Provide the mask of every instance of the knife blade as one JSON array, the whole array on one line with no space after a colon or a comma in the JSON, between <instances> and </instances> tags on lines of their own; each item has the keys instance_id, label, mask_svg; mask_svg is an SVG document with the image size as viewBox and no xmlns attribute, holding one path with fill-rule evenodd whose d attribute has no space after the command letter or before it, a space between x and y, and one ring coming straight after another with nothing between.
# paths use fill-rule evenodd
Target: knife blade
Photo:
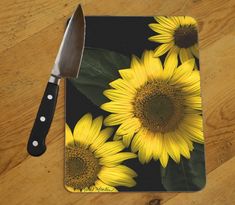
<instances>
[{"instance_id":1,"label":"knife blade","mask_svg":"<svg viewBox=\"0 0 235 205\"><path fill-rule=\"evenodd\" d=\"M53 118L56 106L57 99L59 88L60 79L63 78L73 77L77 77L79 73L84 48L85 36L85 20L82 9L81 5L79 5L74 13L71 18L66 29L54 64L52 68L51 74L48 82L37 113L35 121L29 137L27 148L28 153L33 156L40 156L46 151L46 147L45 140L50 128Z\"/></svg>"}]
</instances>

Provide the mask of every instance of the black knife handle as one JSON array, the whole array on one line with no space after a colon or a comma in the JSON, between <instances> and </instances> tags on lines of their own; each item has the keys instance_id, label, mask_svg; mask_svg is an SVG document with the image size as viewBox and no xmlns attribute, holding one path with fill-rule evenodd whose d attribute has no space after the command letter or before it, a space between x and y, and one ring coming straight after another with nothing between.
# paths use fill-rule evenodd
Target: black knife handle
<instances>
[{"instance_id":1,"label":"black knife handle","mask_svg":"<svg viewBox=\"0 0 235 205\"><path fill-rule=\"evenodd\" d=\"M39 156L43 154L46 150L45 140L51 125L53 118L55 110L57 99L59 88L60 87L56 84L48 82L47 86L45 90L44 95L40 104L36 118L31 132L28 143L27 148L28 153L33 156Z\"/></svg>"}]
</instances>

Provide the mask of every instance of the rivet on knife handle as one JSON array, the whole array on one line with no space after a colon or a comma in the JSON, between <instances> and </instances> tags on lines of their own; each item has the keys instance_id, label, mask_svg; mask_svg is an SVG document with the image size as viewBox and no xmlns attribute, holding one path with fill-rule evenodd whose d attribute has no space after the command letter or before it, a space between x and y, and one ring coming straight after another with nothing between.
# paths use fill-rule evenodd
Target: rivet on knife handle
<instances>
[{"instance_id":1,"label":"rivet on knife handle","mask_svg":"<svg viewBox=\"0 0 235 205\"><path fill-rule=\"evenodd\" d=\"M59 88L58 83L59 85L59 79L53 82L49 82L53 79L53 76L52 76L49 81L46 88L40 105L38 111L32 130L29 139L27 149L29 154L33 156L39 156L43 154L46 150L45 140L47 135L50 128L51 122L52 122L55 110L57 99Z\"/></svg>"}]
</instances>

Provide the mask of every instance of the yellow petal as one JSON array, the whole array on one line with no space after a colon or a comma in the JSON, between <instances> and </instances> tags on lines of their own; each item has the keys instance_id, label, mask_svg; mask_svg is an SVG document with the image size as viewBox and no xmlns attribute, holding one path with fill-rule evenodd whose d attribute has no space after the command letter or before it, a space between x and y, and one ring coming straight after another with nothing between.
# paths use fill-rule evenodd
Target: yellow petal
<instances>
[{"instance_id":1,"label":"yellow petal","mask_svg":"<svg viewBox=\"0 0 235 205\"><path fill-rule=\"evenodd\" d=\"M188 49L184 48L180 48L179 57L180 57L180 61L183 63L188 60L194 57L192 55L191 53L191 50L187 48Z\"/></svg>"},{"instance_id":2,"label":"yellow petal","mask_svg":"<svg viewBox=\"0 0 235 205\"><path fill-rule=\"evenodd\" d=\"M162 133L155 133L154 139L153 142L153 156L154 160L158 160L161 155L162 151L163 143L163 137Z\"/></svg>"},{"instance_id":3,"label":"yellow petal","mask_svg":"<svg viewBox=\"0 0 235 205\"><path fill-rule=\"evenodd\" d=\"M181 135L180 137L176 131L175 134L174 139L175 141L178 145L180 149L181 154L187 159L190 159L190 152L189 147L187 143Z\"/></svg>"},{"instance_id":4,"label":"yellow petal","mask_svg":"<svg viewBox=\"0 0 235 205\"><path fill-rule=\"evenodd\" d=\"M193 97L189 96L186 96L184 100L184 105L185 105L193 109L196 109L201 110L202 108L201 97L199 96L191 96Z\"/></svg>"},{"instance_id":5,"label":"yellow petal","mask_svg":"<svg viewBox=\"0 0 235 205\"><path fill-rule=\"evenodd\" d=\"M175 26L176 24L178 28L180 25L180 21L178 17L176 16L169 16L167 17L175 23Z\"/></svg>"},{"instance_id":6,"label":"yellow petal","mask_svg":"<svg viewBox=\"0 0 235 205\"><path fill-rule=\"evenodd\" d=\"M193 25L196 26L197 24L196 20L194 20L196 19L190 16L185 16L185 23L189 25Z\"/></svg>"},{"instance_id":7,"label":"yellow petal","mask_svg":"<svg viewBox=\"0 0 235 205\"><path fill-rule=\"evenodd\" d=\"M81 192L98 192L97 188L93 185L89 187L87 187L81 190Z\"/></svg>"},{"instance_id":8,"label":"yellow petal","mask_svg":"<svg viewBox=\"0 0 235 205\"><path fill-rule=\"evenodd\" d=\"M184 61L188 61L187 60L195 57L193 56L190 48L187 48L186 51L187 51L187 55L188 59Z\"/></svg>"},{"instance_id":9,"label":"yellow petal","mask_svg":"<svg viewBox=\"0 0 235 205\"><path fill-rule=\"evenodd\" d=\"M153 36L152 36L147 39L154 42L163 43L169 43L173 41L174 40L172 35L166 34L161 34Z\"/></svg>"},{"instance_id":10,"label":"yellow petal","mask_svg":"<svg viewBox=\"0 0 235 205\"><path fill-rule=\"evenodd\" d=\"M188 125L202 130L202 116L197 114L188 114L183 118L182 122Z\"/></svg>"},{"instance_id":11,"label":"yellow petal","mask_svg":"<svg viewBox=\"0 0 235 205\"><path fill-rule=\"evenodd\" d=\"M170 84L173 85L181 83L187 81L191 74L194 67L195 61L194 59L189 59L191 60L188 60L181 65L176 69L175 70L173 75L170 81Z\"/></svg>"},{"instance_id":12,"label":"yellow petal","mask_svg":"<svg viewBox=\"0 0 235 205\"><path fill-rule=\"evenodd\" d=\"M109 83L110 86L114 88L128 93L129 94L134 94L136 93L136 89L126 80L120 79L120 78L116 80L111 82L112 83Z\"/></svg>"},{"instance_id":13,"label":"yellow petal","mask_svg":"<svg viewBox=\"0 0 235 205\"><path fill-rule=\"evenodd\" d=\"M65 124L65 145L68 146L72 146L73 148L74 144L74 140L71 130L67 124Z\"/></svg>"},{"instance_id":14,"label":"yellow petal","mask_svg":"<svg viewBox=\"0 0 235 205\"><path fill-rule=\"evenodd\" d=\"M103 94L108 98L111 100L116 101L122 101L127 102L125 101L132 102L134 98L134 95L129 92L128 89L125 91L118 90L112 89L108 89L104 91Z\"/></svg>"},{"instance_id":15,"label":"yellow petal","mask_svg":"<svg viewBox=\"0 0 235 205\"><path fill-rule=\"evenodd\" d=\"M128 152L123 152L113 155L101 158L100 157L99 163L100 161L100 165L103 165L107 167L112 167L120 164L124 161L128 159L132 159L137 157L136 154Z\"/></svg>"},{"instance_id":16,"label":"yellow petal","mask_svg":"<svg viewBox=\"0 0 235 205\"><path fill-rule=\"evenodd\" d=\"M175 32L171 29L165 27L160 24L155 23L151 23L150 25L149 23L149 27L154 31L160 34L169 34L173 35L173 32Z\"/></svg>"},{"instance_id":17,"label":"yellow petal","mask_svg":"<svg viewBox=\"0 0 235 205\"><path fill-rule=\"evenodd\" d=\"M170 80L178 64L178 49L177 47L173 47L169 52L167 55L166 60L165 58L164 69L163 76L164 80L168 81L169 80Z\"/></svg>"},{"instance_id":18,"label":"yellow petal","mask_svg":"<svg viewBox=\"0 0 235 205\"><path fill-rule=\"evenodd\" d=\"M142 164L147 163L152 159L152 152L153 154L152 143L153 143L152 140L153 134L152 134L149 132L146 133L146 134L144 143L140 147L138 154L139 159Z\"/></svg>"},{"instance_id":19,"label":"yellow petal","mask_svg":"<svg viewBox=\"0 0 235 205\"><path fill-rule=\"evenodd\" d=\"M200 86L200 82L196 82L195 84L183 87L181 89L183 95L201 96L199 95L201 95Z\"/></svg>"},{"instance_id":20,"label":"yellow petal","mask_svg":"<svg viewBox=\"0 0 235 205\"><path fill-rule=\"evenodd\" d=\"M147 75L148 75L149 79L153 80L157 79L161 79L163 74L163 68L161 62L159 58L155 58L154 55L153 51L145 51L142 57L142 61L143 60Z\"/></svg>"},{"instance_id":21,"label":"yellow petal","mask_svg":"<svg viewBox=\"0 0 235 205\"><path fill-rule=\"evenodd\" d=\"M187 135L189 135L180 129L176 129L178 130L175 130L177 136L178 136L184 140L187 144L190 151L192 151L194 149L192 141L189 139Z\"/></svg>"},{"instance_id":22,"label":"yellow petal","mask_svg":"<svg viewBox=\"0 0 235 205\"><path fill-rule=\"evenodd\" d=\"M189 73L190 75L193 70L195 62L195 60L196 59L192 58L187 60L179 66L177 70L180 70L178 71L183 70L184 72L185 73Z\"/></svg>"},{"instance_id":23,"label":"yellow petal","mask_svg":"<svg viewBox=\"0 0 235 205\"><path fill-rule=\"evenodd\" d=\"M103 121L103 117L101 116L98 117L93 120L93 121L88 134L87 139L87 144L89 144L93 143L93 142L98 136L100 132L102 125Z\"/></svg>"},{"instance_id":24,"label":"yellow petal","mask_svg":"<svg viewBox=\"0 0 235 205\"><path fill-rule=\"evenodd\" d=\"M199 143L204 143L204 138L202 130L188 125L184 123L182 123L179 125L179 129L181 133L185 135L192 141Z\"/></svg>"},{"instance_id":25,"label":"yellow petal","mask_svg":"<svg viewBox=\"0 0 235 205\"><path fill-rule=\"evenodd\" d=\"M130 66L132 70L139 70L140 69L142 64L140 60L137 56L133 55L131 61L131 66Z\"/></svg>"},{"instance_id":26,"label":"yellow petal","mask_svg":"<svg viewBox=\"0 0 235 205\"><path fill-rule=\"evenodd\" d=\"M105 103L101 105L101 109L102 109L109 112L116 113L122 113L133 112L133 106L132 104L127 102L125 103L120 102L116 102L110 101L112 102Z\"/></svg>"},{"instance_id":27,"label":"yellow petal","mask_svg":"<svg viewBox=\"0 0 235 205\"><path fill-rule=\"evenodd\" d=\"M81 190L72 188L73 187L67 186L65 185L66 190L70 192L81 192Z\"/></svg>"},{"instance_id":28,"label":"yellow petal","mask_svg":"<svg viewBox=\"0 0 235 205\"><path fill-rule=\"evenodd\" d=\"M118 165L114 167L102 167L103 171L109 171L113 173L122 173L127 175L131 177L137 177L137 173L132 169L124 165Z\"/></svg>"},{"instance_id":29,"label":"yellow petal","mask_svg":"<svg viewBox=\"0 0 235 205\"><path fill-rule=\"evenodd\" d=\"M127 120L133 117L133 113L130 112L130 113L113 114L111 114L105 118L104 123L107 126L111 126L118 125L123 123Z\"/></svg>"},{"instance_id":30,"label":"yellow petal","mask_svg":"<svg viewBox=\"0 0 235 205\"><path fill-rule=\"evenodd\" d=\"M191 47L191 51L195 57L199 58L199 54L198 47L199 46L195 45Z\"/></svg>"},{"instance_id":31,"label":"yellow petal","mask_svg":"<svg viewBox=\"0 0 235 205\"><path fill-rule=\"evenodd\" d=\"M167 152L165 147L165 143L163 143L162 153L161 154L160 159L161 165L165 168L166 167L168 162L169 156Z\"/></svg>"},{"instance_id":32,"label":"yellow petal","mask_svg":"<svg viewBox=\"0 0 235 205\"><path fill-rule=\"evenodd\" d=\"M180 162L180 150L177 144L174 140L174 133L167 133L165 134L164 135L165 147L168 153L175 162L178 163Z\"/></svg>"},{"instance_id":33,"label":"yellow petal","mask_svg":"<svg viewBox=\"0 0 235 205\"><path fill-rule=\"evenodd\" d=\"M185 82L186 87L187 86L192 85L195 83L200 82L200 74L198 70L193 70L193 71L189 78L188 77L188 82Z\"/></svg>"},{"instance_id":34,"label":"yellow petal","mask_svg":"<svg viewBox=\"0 0 235 205\"><path fill-rule=\"evenodd\" d=\"M146 145L144 142L139 148L138 154L138 158L141 164L145 164L146 158L145 160L146 150Z\"/></svg>"},{"instance_id":35,"label":"yellow petal","mask_svg":"<svg viewBox=\"0 0 235 205\"><path fill-rule=\"evenodd\" d=\"M201 110L197 110L187 107L184 108L184 113L187 114L198 114L198 115L202 114L202 111Z\"/></svg>"},{"instance_id":36,"label":"yellow petal","mask_svg":"<svg viewBox=\"0 0 235 205\"><path fill-rule=\"evenodd\" d=\"M175 30L177 27L178 25L175 23L176 22L166 17L162 16L156 16L158 17L154 17L156 21L160 23L163 27L173 30Z\"/></svg>"},{"instance_id":37,"label":"yellow petal","mask_svg":"<svg viewBox=\"0 0 235 205\"><path fill-rule=\"evenodd\" d=\"M185 80L181 82L180 81L178 85L177 83L177 86L182 88L183 87L191 86L195 84L196 83L200 83L200 75L198 70L193 70L190 76L189 77L184 79Z\"/></svg>"},{"instance_id":38,"label":"yellow petal","mask_svg":"<svg viewBox=\"0 0 235 205\"><path fill-rule=\"evenodd\" d=\"M123 141L124 146L129 147L129 146L134 135L134 132L129 132L128 134L124 135L122 139Z\"/></svg>"},{"instance_id":39,"label":"yellow petal","mask_svg":"<svg viewBox=\"0 0 235 205\"><path fill-rule=\"evenodd\" d=\"M110 138L113 133L113 129L111 128L106 128L102 130L101 130L98 136L91 145L90 148L93 152L94 151L104 144L107 140L109 138Z\"/></svg>"},{"instance_id":40,"label":"yellow petal","mask_svg":"<svg viewBox=\"0 0 235 205\"><path fill-rule=\"evenodd\" d=\"M133 77L133 71L130 69L122 69L118 71L121 76L123 79L128 81L132 79Z\"/></svg>"},{"instance_id":41,"label":"yellow petal","mask_svg":"<svg viewBox=\"0 0 235 205\"><path fill-rule=\"evenodd\" d=\"M139 119L135 118L130 118L126 120L125 121L125 122L119 126L119 127L116 132L117 135L123 135L127 134L131 132L131 133L138 130L141 125L139 121Z\"/></svg>"},{"instance_id":42,"label":"yellow petal","mask_svg":"<svg viewBox=\"0 0 235 205\"><path fill-rule=\"evenodd\" d=\"M188 25L185 19L185 16L179 16L179 19L181 26L188 26Z\"/></svg>"},{"instance_id":43,"label":"yellow petal","mask_svg":"<svg viewBox=\"0 0 235 205\"><path fill-rule=\"evenodd\" d=\"M123 136L121 135L117 135L116 132L113 138L114 141L117 141L122 140Z\"/></svg>"},{"instance_id":44,"label":"yellow petal","mask_svg":"<svg viewBox=\"0 0 235 205\"><path fill-rule=\"evenodd\" d=\"M185 19L185 17L183 16L179 16L178 18L180 22L181 26L183 26L187 25Z\"/></svg>"},{"instance_id":45,"label":"yellow petal","mask_svg":"<svg viewBox=\"0 0 235 205\"><path fill-rule=\"evenodd\" d=\"M96 189L97 187L98 192L118 192L118 190L114 187L108 185L104 183L100 180L97 180L95 183Z\"/></svg>"},{"instance_id":46,"label":"yellow petal","mask_svg":"<svg viewBox=\"0 0 235 205\"><path fill-rule=\"evenodd\" d=\"M88 133L90 129L92 121L92 117L90 113L89 113L85 115L77 122L77 123L74 129L74 135L73 133L74 139L76 144L81 145L87 147L88 145L86 140L87 140Z\"/></svg>"},{"instance_id":47,"label":"yellow petal","mask_svg":"<svg viewBox=\"0 0 235 205\"><path fill-rule=\"evenodd\" d=\"M131 144L131 148L132 152L136 152L141 148L139 147L143 146L144 142L144 138L146 135L147 130L143 129L141 129L141 130L137 132L133 139Z\"/></svg>"},{"instance_id":48,"label":"yellow petal","mask_svg":"<svg viewBox=\"0 0 235 205\"><path fill-rule=\"evenodd\" d=\"M174 46L174 43L172 42L168 43L165 43L157 47L154 52L154 57L159 57L163 55L168 51Z\"/></svg>"},{"instance_id":49,"label":"yellow petal","mask_svg":"<svg viewBox=\"0 0 235 205\"><path fill-rule=\"evenodd\" d=\"M135 78L134 78L136 82L135 87L135 88L139 88L142 85L147 81L147 76L145 70L141 61L140 60L140 59L133 55L132 58L131 63L131 67L134 73Z\"/></svg>"},{"instance_id":50,"label":"yellow petal","mask_svg":"<svg viewBox=\"0 0 235 205\"><path fill-rule=\"evenodd\" d=\"M153 156L153 140L155 136L153 135L155 134L150 131L148 131L147 134L146 143L145 141L146 145L145 147L146 149L145 158L145 162L148 163L149 163Z\"/></svg>"},{"instance_id":51,"label":"yellow petal","mask_svg":"<svg viewBox=\"0 0 235 205\"><path fill-rule=\"evenodd\" d=\"M134 172L134 171L124 166L119 166L111 168L107 167L102 167L101 171L99 172L98 177L106 184L113 187L120 186L132 187L136 185L136 183L134 179L131 177L134 177L130 174Z\"/></svg>"},{"instance_id":52,"label":"yellow petal","mask_svg":"<svg viewBox=\"0 0 235 205\"><path fill-rule=\"evenodd\" d=\"M123 150L125 147L122 142L123 141L110 141L105 143L101 146L94 152L96 157L96 158L103 157L115 154Z\"/></svg>"}]
</instances>

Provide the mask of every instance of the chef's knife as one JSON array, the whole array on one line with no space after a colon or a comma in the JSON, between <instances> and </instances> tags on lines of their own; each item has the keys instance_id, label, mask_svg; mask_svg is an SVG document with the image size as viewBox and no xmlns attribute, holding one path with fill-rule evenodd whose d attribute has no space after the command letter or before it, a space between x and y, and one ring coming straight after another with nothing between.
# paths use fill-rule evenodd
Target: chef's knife
<instances>
[{"instance_id":1,"label":"chef's knife","mask_svg":"<svg viewBox=\"0 0 235 205\"><path fill-rule=\"evenodd\" d=\"M82 56L83 55L85 36L85 21L82 9L80 5L79 5L70 20L67 27L61 44L58 53L47 85L40 105L38 111L31 133L29 139L27 147L28 153L33 156L39 156L43 154L46 150L45 139L47 135L53 118L56 105L59 87L59 84L61 77L77 77L79 73Z\"/></svg>"}]
</instances>

